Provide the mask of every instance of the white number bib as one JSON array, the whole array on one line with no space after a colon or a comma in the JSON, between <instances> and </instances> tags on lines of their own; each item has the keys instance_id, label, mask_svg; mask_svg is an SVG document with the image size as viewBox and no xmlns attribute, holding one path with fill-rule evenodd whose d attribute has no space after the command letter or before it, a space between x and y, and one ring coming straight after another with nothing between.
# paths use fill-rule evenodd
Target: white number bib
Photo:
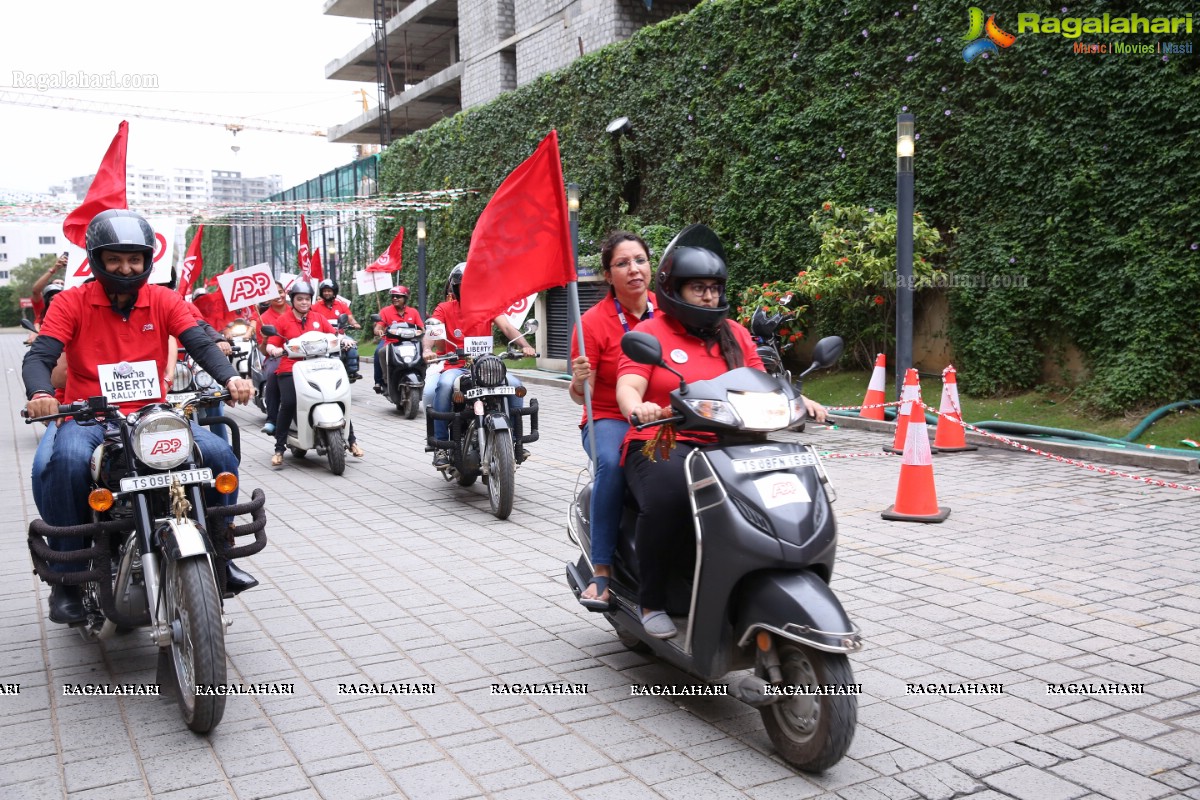
<instances>
[{"instance_id":1,"label":"white number bib","mask_svg":"<svg viewBox=\"0 0 1200 800\"><path fill-rule=\"evenodd\" d=\"M464 338L464 349L467 354L474 357L492 353L493 345L493 340L491 336L475 336Z\"/></svg>"},{"instance_id":2,"label":"white number bib","mask_svg":"<svg viewBox=\"0 0 1200 800\"><path fill-rule=\"evenodd\" d=\"M121 362L117 364L98 365L97 370L101 391L108 399L110 403L115 404L141 400L150 401L159 399L161 395L159 370L154 360L136 362Z\"/></svg>"}]
</instances>

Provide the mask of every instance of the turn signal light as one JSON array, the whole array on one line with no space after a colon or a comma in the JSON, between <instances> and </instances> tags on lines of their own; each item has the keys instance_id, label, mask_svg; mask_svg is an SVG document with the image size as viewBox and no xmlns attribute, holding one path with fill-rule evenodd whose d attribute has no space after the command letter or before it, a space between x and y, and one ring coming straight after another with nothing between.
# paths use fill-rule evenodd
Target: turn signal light
<instances>
[{"instance_id":1,"label":"turn signal light","mask_svg":"<svg viewBox=\"0 0 1200 800\"><path fill-rule=\"evenodd\" d=\"M462 392L458 391L455 391L452 396L453 403L458 404L465 402L465 398Z\"/></svg>"},{"instance_id":2,"label":"turn signal light","mask_svg":"<svg viewBox=\"0 0 1200 800\"><path fill-rule=\"evenodd\" d=\"M222 472L217 475L214 482L216 490L220 493L226 495L232 494L238 487L238 476L229 472Z\"/></svg>"},{"instance_id":3,"label":"turn signal light","mask_svg":"<svg viewBox=\"0 0 1200 800\"><path fill-rule=\"evenodd\" d=\"M105 512L112 508L114 501L113 493L108 488L99 488L91 491L88 497L88 504L91 509L98 512Z\"/></svg>"},{"instance_id":4,"label":"turn signal light","mask_svg":"<svg viewBox=\"0 0 1200 800\"><path fill-rule=\"evenodd\" d=\"M759 631L756 636L756 642L759 649L764 652L770 650L771 646L771 637L769 633L765 631Z\"/></svg>"},{"instance_id":5,"label":"turn signal light","mask_svg":"<svg viewBox=\"0 0 1200 800\"><path fill-rule=\"evenodd\" d=\"M526 397L527 389L523 386L519 386L515 388L515 396L522 398Z\"/></svg>"}]
</instances>

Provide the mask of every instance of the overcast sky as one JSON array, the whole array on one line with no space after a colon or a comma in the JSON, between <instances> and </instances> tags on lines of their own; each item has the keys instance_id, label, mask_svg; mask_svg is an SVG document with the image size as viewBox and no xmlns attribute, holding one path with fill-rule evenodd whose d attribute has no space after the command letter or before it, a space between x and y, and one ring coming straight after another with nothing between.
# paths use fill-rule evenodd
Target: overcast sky
<instances>
[{"instance_id":1,"label":"overcast sky","mask_svg":"<svg viewBox=\"0 0 1200 800\"><path fill-rule=\"evenodd\" d=\"M5 2L0 17L4 34L0 54L0 88L14 88L14 72L150 74L157 76L158 89L48 90L44 94L217 115L253 115L267 120L312 123L326 130L361 114L361 98L352 91L364 85L374 106L375 86L324 79L325 65L371 35L370 22L323 15L323 0L215 0L192 4L142 0L107 2L64 0L55 3ZM319 137L244 131L235 136L221 127L153 121L130 117L129 164L141 167L186 167L239 170L244 176L282 174L285 188L353 160L353 145L334 145ZM94 172L122 117L114 115L34 108L0 103L0 189L42 191L73 176Z\"/></svg>"}]
</instances>

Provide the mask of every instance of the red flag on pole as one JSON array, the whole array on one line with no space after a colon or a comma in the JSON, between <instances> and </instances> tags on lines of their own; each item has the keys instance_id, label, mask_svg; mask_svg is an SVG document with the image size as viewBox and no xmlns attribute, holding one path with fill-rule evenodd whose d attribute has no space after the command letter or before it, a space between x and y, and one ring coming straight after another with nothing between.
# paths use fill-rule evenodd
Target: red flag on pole
<instances>
[{"instance_id":1,"label":"red flag on pole","mask_svg":"<svg viewBox=\"0 0 1200 800\"><path fill-rule=\"evenodd\" d=\"M502 183L484 209L473 231L461 291L461 313L464 328L499 315L516 300L550 287L565 285L575 280L566 198L556 131L552 130L529 158L515 169Z\"/></svg>"},{"instance_id":2,"label":"red flag on pole","mask_svg":"<svg viewBox=\"0 0 1200 800\"><path fill-rule=\"evenodd\" d=\"M385 253L378 257L371 265L366 268L365 272L390 273L401 271L402 266L401 255L404 229L400 228L399 232L393 239Z\"/></svg>"},{"instance_id":3,"label":"red flag on pole","mask_svg":"<svg viewBox=\"0 0 1200 800\"><path fill-rule=\"evenodd\" d=\"M203 270L203 260L201 247L204 225L200 224L189 246L185 257L183 261L177 287L178 293L184 298L188 297L197 276L201 275Z\"/></svg>"},{"instance_id":4,"label":"red flag on pole","mask_svg":"<svg viewBox=\"0 0 1200 800\"><path fill-rule=\"evenodd\" d=\"M319 281L323 279L323 272L319 250L313 250L311 254L310 265L310 275L312 280Z\"/></svg>"},{"instance_id":5,"label":"red flag on pole","mask_svg":"<svg viewBox=\"0 0 1200 800\"><path fill-rule=\"evenodd\" d=\"M301 216L300 230L298 248L298 262L299 272L305 281L311 281L312 277L308 231L304 215Z\"/></svg>"},{"instance_id":6,"label":"red flag on pole","mask_svg":"<svg viewBox=\"0 0 1200 800\"><path fill-rule=\"evenodd\" d=\"M85 236L87 227L96 215L106 210L128 208L126 189L126 160L128 133L128 121L122 121L103 158L82 204L66 217L63 224L64 236L71 242L81 248L85 248Z\"/></svg>"},{"instance_id":7,"label":"red flag on pole","mask_svg":"<svg viewBox=\"0 0 1200 800\"><path fill-rule=\"evenodd\" d=\"M219 287L218 275L223 274L228 274L234 271L234 265L230 264L227 269L220 273L216 273L206 280L204 286Z\"/></svg>"}]
</instances>

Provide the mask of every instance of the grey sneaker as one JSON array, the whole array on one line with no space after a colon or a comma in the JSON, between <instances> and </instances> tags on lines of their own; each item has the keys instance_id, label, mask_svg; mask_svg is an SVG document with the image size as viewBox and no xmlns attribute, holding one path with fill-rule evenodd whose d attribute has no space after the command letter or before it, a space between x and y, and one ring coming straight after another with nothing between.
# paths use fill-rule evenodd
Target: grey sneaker
<instances>
[{"instance_id":1,"label":"grey sneaker","mask_svg":"<svg viewBox=\"0 0 1200 800\"><path fill-rule=\"evenodd\" d=\"M644 629L646 633L654 637L662 639L668 639L677 635L677 629L670 617L665 611L654 611L642 618Z\"/></svg>"},{"instance_id":2,"label":"grey sneaker","mask_svg":"<svg viewBox=\"0 0 1200 800\"><path fill-rule=\"evenodd\" d=\"M436 451L433 461L433 466L439 469L443 469L450 465L450 459L448 451L442 449Z\"/></svg>"}]
</instances>

